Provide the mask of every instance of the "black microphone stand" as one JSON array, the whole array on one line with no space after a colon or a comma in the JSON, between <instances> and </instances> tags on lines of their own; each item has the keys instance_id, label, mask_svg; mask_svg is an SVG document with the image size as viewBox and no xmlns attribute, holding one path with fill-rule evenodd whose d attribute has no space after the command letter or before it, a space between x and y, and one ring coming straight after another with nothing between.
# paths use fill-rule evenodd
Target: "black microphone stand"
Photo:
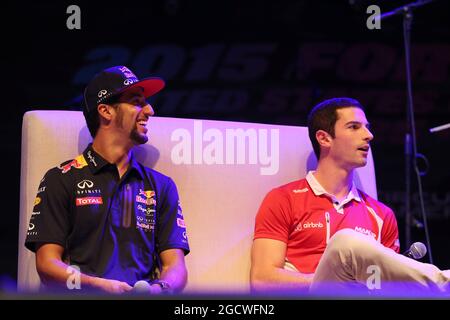
<instances>
[{"instance_id":1,"label":"black microphone stand","mask_svg":"<svg viewBox=\"0 0 450 320\"><path fill-rule=\"evenodd\" d=\"M417 162L417 158L424 156L418 154L417 150L415 128L413 101L412 86L410 66L410 38L413 15L412 10L433 1L431 0L426 0L408 4L381 15L380 20L399 14L403 14L403 33L406 68L407 94L407 131L405 137L405 214L405 237L406 247L411 246L411 227L413 218L411 214L410 203L411 205L411 182L410 178L411 174L411 165L413 165L415 170L418 185L419 197L428 252L429 262L433 265L432 253L423 196L421 177L424 173L420 172Z\"/></svg>"}]
</instances>

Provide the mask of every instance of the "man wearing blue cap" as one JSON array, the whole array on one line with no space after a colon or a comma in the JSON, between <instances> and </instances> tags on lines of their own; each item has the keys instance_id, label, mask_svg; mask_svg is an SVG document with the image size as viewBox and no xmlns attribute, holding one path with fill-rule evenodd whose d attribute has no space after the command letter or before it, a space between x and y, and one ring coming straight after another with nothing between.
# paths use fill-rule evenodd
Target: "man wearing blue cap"
<instances>
[{"instance_id":1,"label":"man wearing blue cap","mask_svg":"<svg viewBox=\"0 0 450 320\"><path fill-rule=\"evenodd\" d=\"M36 228L27 237L25 246L36 253L36 267L42 281L46 286L63 288L67 286L69 265L80 268L81 289L112 293L124 293L134 288L151 293L181 292L188 278L183 256L190 252L183 217L175 184L172 179L137 162L132 153L133 147L148 142L146 123L155 112L145 99L160 91L166 85L161 78L147 78L140 81L126 66L117 66L102 71L91 80L84 92L84 115L93 140L82 154L48 171L41 182L33 211L40 213L31 217ZM146 280L146 286L141 285Z\"/></svg>"}]
</instances>

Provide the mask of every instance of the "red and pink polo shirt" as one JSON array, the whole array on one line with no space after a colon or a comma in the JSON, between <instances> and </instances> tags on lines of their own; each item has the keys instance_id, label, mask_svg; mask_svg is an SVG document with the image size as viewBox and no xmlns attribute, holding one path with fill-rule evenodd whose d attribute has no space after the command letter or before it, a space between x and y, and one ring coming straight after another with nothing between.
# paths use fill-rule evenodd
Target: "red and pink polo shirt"
<instances>
[{"instance_id":1,"label":"red and pink polo shirt","mask_svg":"<svg viewBox=\"0 0 450 320\"><path fill-rule=\"evenodd\" d=\"M375 238L379 242L385 246L399 252L398 228L395 216L391 209L356 188L354 184L346 198L340 201L332 195L327 193L310 171L305 178L276 188L268 193L262 203L256 217L254 239L267 238L282 241L287 244L286 259L286 267L294 268L303 273L314 273L316 268L330 238L339 230L349 228Z\"/></svg>"}]
</instances>

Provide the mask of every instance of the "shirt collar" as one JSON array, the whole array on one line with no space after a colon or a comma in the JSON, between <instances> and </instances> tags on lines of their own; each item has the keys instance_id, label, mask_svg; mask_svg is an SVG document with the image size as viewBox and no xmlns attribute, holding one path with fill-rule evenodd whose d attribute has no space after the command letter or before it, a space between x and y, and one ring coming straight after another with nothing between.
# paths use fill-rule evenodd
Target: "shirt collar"
<instances>
[{"instance_id":1,"label":"shirt collar","mask_svg":"<svg viewBox=\"0 0 450 320\"><path fill-rule=\"evenodd\" d=\"M316 196L323 195L325 195L333 200L333 204L335 201L339 203L339 202L335 196L327 192L314 176L313 173L316 171L309 171L306 177L306 179L309 185ZM348 194L345 199L341 201L341 205L342 205L351 201L351 200L355 200L361 203L361 199L358 190L355 185L356 184L352 182L352 186Z\"/></svg>"},{"instance_id":2,"label":"shirt collar","mask_svg":"<svg viewBox=\"0 0 450 320\"><path fill-rule=\"evenodd\" d=\"M132 152L130 162L130 170L134 170L139 173L142 179L143 177L144 179L145 175L142 169L142 167L136 159L134 153L135 152Z\"/></svg>"},{"instance_id":3,"label":"shirt collar","mask_svg":"<svg viewBox=\"0 0 450 320\"><path fill-rule=\"evenodd\" d=\"M88 165L92 172L95 174L101 170L104 167L111 164L94 150L91 142L83 153L83 155L88 163ZM130 166L130 170L134 170L138 172L142 178L145 176L139 163L135 158L134 153L131 153Z\"/></svg>"},{"instance_id":4,"label":"shirt collar","mask_svg":"<svg viewBox=\"0 0 450 320\"><path fill-rule=\"evenodd\" d=\"M83 155L88 163L88 165L91 170L94 174L101 170L104 167L110 163L102 157L97 153L93 150L92 143L90 143L87 147L83 153Z\"/></svg>"}]
</instances>

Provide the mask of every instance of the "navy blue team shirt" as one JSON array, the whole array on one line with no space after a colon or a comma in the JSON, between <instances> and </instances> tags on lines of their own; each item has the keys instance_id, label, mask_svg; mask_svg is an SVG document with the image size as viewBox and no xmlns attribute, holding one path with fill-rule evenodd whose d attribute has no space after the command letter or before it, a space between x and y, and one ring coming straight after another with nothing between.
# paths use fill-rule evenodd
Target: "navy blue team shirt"
<instances>
[{"instance_id":1,"label":"navy blue team shirt","mask_svg":"<svg viewBox=\"0 0 450 320\"><path fill-rule=\"evenodd\" d=\"M176 186L172 179L139 163L132 156L128 171L120 178L116 165L109 163L93 150L91 143L81 155L48 171L40 183L28 229L25 246L35 253L38 243L54 243L65 247L64 261L71 265L78 266L84 274L127 282L132 286L136 281L151 279L156 264L154 258L164 250L178 248L188 254L190 250L186 233L186 228Z\"/></svg>"}]
</instances>

